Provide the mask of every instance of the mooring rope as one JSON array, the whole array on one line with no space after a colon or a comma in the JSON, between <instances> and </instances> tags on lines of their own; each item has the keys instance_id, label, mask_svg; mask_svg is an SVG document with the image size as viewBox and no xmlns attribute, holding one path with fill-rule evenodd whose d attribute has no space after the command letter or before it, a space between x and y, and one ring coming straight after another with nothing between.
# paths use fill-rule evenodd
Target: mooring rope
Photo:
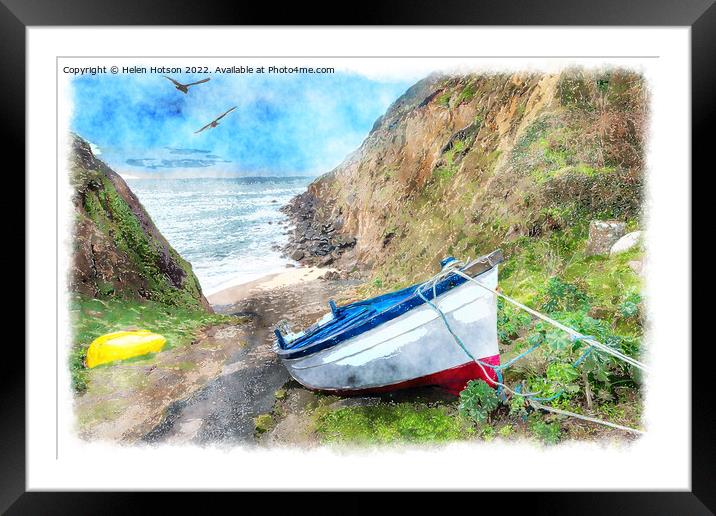
<instances>
[{"instance_id":1,"label":"mooring rope","mask_svg":"<svg viewBox=\"0 0 716 516\"><path fill-rule=\"evenodd\" d=\"M500 297L512 304L526 311L532 315L564 331L574 338L585 342L591 346L630 364L648 373L648 367L642 363L596 340L592 337L583 335L575 330L535 310L530 308L519 302L495 290L488 287L460 270L453 270L455 273Z\"/></svg>"},{"instance_id":2,"label":"mooring rope","mask_svg":"<svg viewBox=\"0 0 716 516\"><path fill-rule=\"evenodd\" d=\"M484 362L474 357L462 340L453 330L442 310L434 303L425 297L422 291L423 287L430 287L433 292L433 300L437 297L436 286L439 281L453 273L458 275L478 285L484 289L502 298L518 307L568 333L574 342L580 340L586 343L588 347L578 359L573 363L573 367L577 367L595 348L618 358L644 371L648 371L647 367L640 362L618 351L603 344L590 335L584 335L571 328L512 299L496 290L490 288L458 269L464 266L463 262L454 260L429 280L418 286L416 291L419 297L437 312L450 334L466 355L480 367L485 378L498 387L498 396L503 388L512 394L525 398L533 408L576 418L633 433L644 434L645 432L599 419L543 405L537 401L551 401L563 395L563 389L548 398L537 398L535 393L521 393L519 389L513 390L503 383L502 371L537 349L542 343L535 345L503 365L492 365ZM484 367L492 368L498 379L494 381Z\"/></svg>"},{"instance_id":3,"label":"mooring rope","mask_svg":"<svg viewBox=\"0 0 716 516\"><path fill-rule=\"evenodd\" d=\"M544 405L532 399L528 399L528 401L535 409L549 411L557 414L571 417L603 425L628 432L644 435L647 432L632 428L591 417Z\"/></svg>"}]
</instances>

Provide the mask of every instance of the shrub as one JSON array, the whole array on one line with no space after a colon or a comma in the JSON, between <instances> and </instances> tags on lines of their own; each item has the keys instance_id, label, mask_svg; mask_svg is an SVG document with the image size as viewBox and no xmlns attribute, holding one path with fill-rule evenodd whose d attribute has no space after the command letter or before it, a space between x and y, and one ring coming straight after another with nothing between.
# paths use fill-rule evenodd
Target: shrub
<instances>
[{"instance_id":1,"label":"shrub","mask_svg":"<svg viewBox=\"0 0 716 516\"><path fill-rule=\"evenodd\" d=\"M641 296L637 293L630 293L625 299L619 306L619 312L623 318L632 318L638 315L639 311L639 307L638 306L641 301Z\"/></svg>"},{"instance_id":2,"label":"shrub","mask_svg":"<svg viewBox=\"0 0 716 516\"><path fill-rule=\"evenodd\" d=\"M540 414L534 413L530 415L528 424L530 432L537 438L546 444L555 444L559 442L561 435L561 428L558 422L548 423Z\"/></svg>"},{"instance_id":3,"label":"shrub","mask_svg":"<svg viewBox=\"0 0 716 516\"><path fill-rule=\"evenodd\" d=\"M575 285L564 281L557 277L553 277L549 279L546 288L546 301L542 307L546 312L567 311L584 309L588 307L588 298L586 294Z\"/></svg>"},{"instance_id":4,"label":"shrub","mask_svg":"<svg viewBox=\"0 0 716 516\"><path fill-rule=\"evenodd\" d=\"M513 395L509 400L509 412L510 416L523 418L527 415L527 407L525 398L517 395Z\"/></svg>"},{"instance_id":5,"label":"shrub","mask_svg":"<svg viewBox=\"0 0 716 516\"><path fill-rule=\"evenodd\" d=\"M498 312L497 327L498 337L501 342L507 343L518 336L519 331L529 327L531 322L531 318L529 314L508 304L502 298L498 298Z\"/></svg>"},{"instance_id":6,"label":"shrub","mask_svg":"<svg viewBox=\"0 0 716 516\"><path fill-rule=\"evenodd\" d=\"M461 414L470 418L479 423L487 421L491 413L499 406L500 402L495 390L482 380L471 380L460 394L460 402L459 409Z\"/></svg>"}]
</instances>

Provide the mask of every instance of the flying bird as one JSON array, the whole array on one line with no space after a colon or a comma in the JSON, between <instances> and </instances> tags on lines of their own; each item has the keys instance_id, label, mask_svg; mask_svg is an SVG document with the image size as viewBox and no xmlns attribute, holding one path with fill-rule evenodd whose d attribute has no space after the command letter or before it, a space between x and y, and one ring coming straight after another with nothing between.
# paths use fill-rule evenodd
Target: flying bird
<instances>
[{"instance_id":1,"label":"flying bird","mask_svg":"<svg viewBox=\"0 0 716 516\"><path fill-rule=\"evenodd\" d=\"M186 94L188 93L188 87L199 84L204 83L210 80L210 78L206 78L202 80L187 84L183 84L167 76L164 75L162 76L169 80L175 85L176 89Z\"/></svg>"},{"instance_id":2,"label":"flying bird","mask_svg":"<svg viewBox=\"0 0 716 516\"><path fill-rule=\"evenodd\" d=\"M195 134L203 131L208 128L214 128L218 126L219 124L219 120L235 109L238 106L234 106L216 118L211 122L195 132Z\"/></svg>"}]
</instances>

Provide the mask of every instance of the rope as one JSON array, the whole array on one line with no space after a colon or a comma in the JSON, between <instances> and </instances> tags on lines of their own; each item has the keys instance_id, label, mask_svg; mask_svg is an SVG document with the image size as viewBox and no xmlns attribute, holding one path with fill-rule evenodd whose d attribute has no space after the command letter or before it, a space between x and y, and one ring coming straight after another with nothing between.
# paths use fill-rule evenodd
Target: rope
<instances>
[{"instance_id":1,"label":"rope","mask_svg":"<svg viewBox=\"0 0 716 516\"><path fill-rule=\"evenodd\" d=\"M537 402L532 399L528 399L528 401L535 409L547 411L562 415L576 418L614 428L628 432L644 435L646 432L636 429L628 427L591 417L543 405Z\"/></svg>"},{"instance_id":2,"label":"rope","mask_svg":"<svg viewBox=\"0 0 716 516\"><path fill-rule=\"evenodd\" d=\"M592 337L583 335L571 328L545 315L540 313L497 291L488 287L460 270L455 269L450 271L476 284L482 288L504 299L510 303L526 311L536 317L544 321L549 323L571 335L573 339L582 340L591 346L624 361L637 368L647 372L649 371L648 367L642 363L596 340Z\"/></svg>"},{"instance_id":3,"label":"rope","mask_svg":"<svg viewBox=\"0 0 716 516\"><path fill-rule=\"evenodd\" d=\"M502 376L497 367L483 362L472 355L461 339L453 330L446 318L445 314L437 306L424 296L421 290L421 287L418 287L417 292L418 296L429 305L432 309L438 313L446 327L458 345L460 346L464 353L480 367L486 379L499 387L514 393L514 392L502 383ZM485 366L490 367L494 370L498 378L497 381L492 379L485 369Z\"/></svg>"},{"instance_id":4,"label":"rope","mask_svg":"<svg viewBox=\"0 0 716 516\"><path fill-rule=\"evenodd\" d=\"M419 297L438 313L450 334L466 355L480 367L485 377L498 387L498 396L503 388L512 394L525 398L534 408L572 417L637 434L645 434L643 431L582 415L543 405L537 401L551 401L560 397L564 393L563 389L548 398L537 398L534 393L521 393L520 385L514 391L503 383L501 371L508 368L514 363L537 349L541 343L535 345L526 351L502 365L497 366L485 363L474 357L457 334L452 329L443 311L423 295L422 289L427 286L433 290L433 300L437 297L436 286L439 281L450 274L455 273L487 290L544 321L549 323L568 333L573 341L584 341L588 346L581 356L573 363L573 367L577 367L594 349L599 349L645 371L649 370L644 364L626 355L603 344L590 335L584 335L504 295L497 291L490 288L464 273L457 268L465 265L461 262L456 260L448 264L437 274L433 278L418 286L416 291ZM497 376L498 380L493 380L487 372L485 366L493 369Z\"/></svg>"}]
</instances>

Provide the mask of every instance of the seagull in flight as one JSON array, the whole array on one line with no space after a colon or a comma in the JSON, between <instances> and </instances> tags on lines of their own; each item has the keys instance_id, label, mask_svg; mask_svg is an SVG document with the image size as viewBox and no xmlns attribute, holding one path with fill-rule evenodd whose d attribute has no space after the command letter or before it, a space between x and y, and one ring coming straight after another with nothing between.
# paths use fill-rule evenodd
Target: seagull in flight
<instances>
[{"instance_id":1,"label":"seagull in flight","mask_svg":"<svg viewBox=\"0 0 716 516\"><path fill-rule=\"evenodd\" d=\"M164 75L162 76L171 81L175 86L176 89L186 94L188 93L188 87L199 84L204 83L210 80L210 78L206 78L202 80L187 84L183 84L167 76Z\"/></svg>"},{"instance_id":2,"label":"seagull in flight","mask_svg":"<svg viewBox=\"0 0 716 516\"><path fill-rule=\"evenodd\" d=\"M238 106L234 106L216 118L214 120L195 132L195 134L203 131L208 128L216 128L219 123L218 121L236 108Z\"/></svg>"}]
</instances>

